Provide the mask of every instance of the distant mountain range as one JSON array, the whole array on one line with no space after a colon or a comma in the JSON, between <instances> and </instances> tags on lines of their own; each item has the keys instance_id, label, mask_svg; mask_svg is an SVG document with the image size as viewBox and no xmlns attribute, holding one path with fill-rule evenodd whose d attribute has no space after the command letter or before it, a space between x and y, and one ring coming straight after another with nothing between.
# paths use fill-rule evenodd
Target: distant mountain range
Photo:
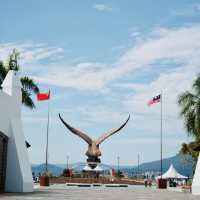
<instances>
[{"instance_id":1,"label":"distant mountain range","mask_svg":"<svg viewBox=\"0 0 200 200\"><path fill-rule=\"evenodd\" d=\"M173 165L178 172L186 176L192 176L192 169L193 161L191 157L187 155L188 156L186 156L179 154L178 155L168 158L163 159L163 172L166 172L169 168L172 163ZM160 160L155 161L151 162L140 164L139 166L139 171L140 173L149 172L160 172ZM135 167L123 167L121 170L124 172L129 175L138 173L138 167L134 166Z\"/></svg>"},{"instance_id":2,"label":"distant mountain range","mask_svg":"<svg viewBox=\"0 0 200 200\"><path fill-rule=\"evenodd\" d=\"M186 176L191 176L192 174L192 168L193 162L191 157L189 156L184 156L179 154L177 155L169 158L163 159L163 172L167 171L171 164L173 164L177 171L182 174ZM159 172L160 170L160 160L146 163L139 165L139 173L150 172ZM66 167L66 164L49 164L48 167L49 172L56 176L59 176L63 171ZM130 176L135 174L138 173L138 166L120 166L120 170ZM36 174L40 173L42 174L45 170L45 164L35 165L36 164L32 165L32 171ZM87 164L83 162L77 162L79 163L70 164L69 167L74 169L76 171L82 171L83 167ZM112 166L104 164L100 164L100 167L105 170L108 170L113 168L117 169L117 166Z\"/></svg>"},{"instance_id":3,"label":"distant mountain range","mask_svg":"<svg viewBox=\"0 0 200 200\"><path fill-rule=\"evenodd\" d=\"M67 167L66 164L48 164L48 171L53 174L53 175L58 176L61 174L62 174L63 170ZM41 164L37 165L36 164L32 165L32 172L36 173L34 174L39 174L39 173L41 174L45 172L45 164ZM78 163L70 164L69 163L69 168L75 169L74 170L74 171L78 171L80 172L85 167L86 163L82 162L76 162ZM105 164L100 164L100 167L105 170L109 170L113 167Z\"/></svg>"}]
</instances>

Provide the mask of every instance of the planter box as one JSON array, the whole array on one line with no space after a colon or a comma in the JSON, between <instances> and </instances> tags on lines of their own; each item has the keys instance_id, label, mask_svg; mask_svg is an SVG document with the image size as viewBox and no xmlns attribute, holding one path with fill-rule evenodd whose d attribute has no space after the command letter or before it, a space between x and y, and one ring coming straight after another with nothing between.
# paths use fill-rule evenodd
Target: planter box
<instances>
[{"instance_id":1,"label":"planter box","mask_svg":"<svg viewBox=\"0 0 200 200\"><path fill-rule=\"evenodd\" d=\"M167 189L167 180L165 179L158 179L158 188L161 189Z\"/></svg>"},{"instance_id":2,"label":"planter box","mask_svg":"<svg viewBox=\"0 0 200 200\"><path fill-rule=\"evenodd\" d=\"M45 175L43 176L41 176L40 179L40 186L49 186L49 177Z\"/></svg>"}]
</instances>

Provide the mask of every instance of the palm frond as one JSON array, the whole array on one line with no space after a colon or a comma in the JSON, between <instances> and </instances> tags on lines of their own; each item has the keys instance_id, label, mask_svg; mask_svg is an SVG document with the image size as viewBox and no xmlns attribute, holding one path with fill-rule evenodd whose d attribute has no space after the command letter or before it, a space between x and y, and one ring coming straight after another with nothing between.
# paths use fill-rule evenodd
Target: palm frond
<instances>
[{"instance_id":1,"label":"palm frond","mask_svg":"<svg viewBox=\"0 0 200 200\"><path fill-rule=\"evenodd\" d=\"M21 78L22 90L22 104L31 109L35 108L35 105L31 97L33 93L34 94L38 94L39 93L39 89L36 83L30 78L26 76ZM2 62L0 62L0 85L1 85L7 74L9 70L14 70L18 71L19 69L18 59L19 57L19 53L14 49L10 55L8 59L8 64L6 65Z\"/></svg>"},{"instance_id":2,"label":"palm frond","mask_svg":"<svg viewBox=\"0 0 200 200\"><path fill-rule=\"evenodd\" d=\"M180 150L180 153L184 155L191 153L190 152L188 144L184 143L183 143Z\"/></svg>"},{"instance_id":3,"label":"palm frond","mask_svg":"<svg viewBox=\"0 0 200 200\"><path fill-rule=\"evenodd\" d=\"M198 97L188 91L187 91L183 93L178 97L178 104L181 106L187 104L189 102L195 102L195 101L197 98Z\"/></svg>"},{"instance_id":4,"label":"palm frond","mask_svg":"<svg viewBox=\"0 0 200 200\"><path fill-rule=\"evenodd\" d=\"M195 91L199 96L200 94L200 74L195 81L193 85L193 87Z\"/></svg>"},{"instance_id":5,"label":"palm frond","mask_svg":"<svg viewBox=\"0 0 200 200\"><path fill-rule=\"evenodd\" d=\"M35 105L31 97L31 93L30 93L22 88L22 104L23 104L29 108L31 109L35 108Z\"/></svg>"},{"instance_id":6,"label":"palm frond","mask_svg":"<svg viewBox=\"0 0 200 200\"><path fill-rule=\"evenodd\" d=\"M26 76L24 77L22 77L21 80L22 85L24 90L35 93L36 94L40 93L39 92L39 89L36 83L30 78Z\"/></svg>"},{"instance_id":7,"label":"palm frond","mask_svg":"<svg viewBox=\"0 0 200 200\"><path fill-rule=\"evenodd\" d=\"M194 162L193 163L193 173L197 162L198 154L198 152L194 151L195 146L199 145L200 143L200 74L195 81L193 85L193 93L187 91L181 94L178 99L178 104L180 105L181 109L181 113L180 113L184 118L184 124L189 136L191 136L195 139L194 142L192 142L188 144L183 143L180 152L184 154L188 154L192 156Z\"/></svg>"},{"instance_id":8,"label":"palm frond","mask_svg":"<svg viewBox=\"0 0 200 200\"><path fill-rule=\"evenodd\" d=\"M185 118L184 120L185 122L185 126L189 136L193 136L196 137L197 131L196 133L195 124L195 113L193 112L188 112L186 116L185 114Z\"/></svg>"},{"instance_id":9,"label":"palm frond","mask_svg":"<svg viewBox=\"0 0 200 200\"><path fill-rule=\"evenodd\" d=\"M180 114L182 116L187 116L189 112L194 112L195 108L195 101L191 100L192 101L189 101L182 105L181 111Z\"/></svg>"}]
</instances>

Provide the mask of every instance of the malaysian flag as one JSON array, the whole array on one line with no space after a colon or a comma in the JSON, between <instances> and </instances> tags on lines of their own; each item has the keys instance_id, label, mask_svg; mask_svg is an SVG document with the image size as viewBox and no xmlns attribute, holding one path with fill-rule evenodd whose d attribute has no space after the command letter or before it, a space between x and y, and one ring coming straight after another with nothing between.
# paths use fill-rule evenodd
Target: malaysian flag
<instances>
[{"instance_id":1,"label":"malaysian flag","mask_svg":"<svg viewBox=\"0 0 200 200\"><path fill-rule=\"evenodd\" d=\"M156 103L159 103L161 100L161 94L158 95L154 97L148 102L148 106L150 106Z\"/></svg>"}]
</instances>

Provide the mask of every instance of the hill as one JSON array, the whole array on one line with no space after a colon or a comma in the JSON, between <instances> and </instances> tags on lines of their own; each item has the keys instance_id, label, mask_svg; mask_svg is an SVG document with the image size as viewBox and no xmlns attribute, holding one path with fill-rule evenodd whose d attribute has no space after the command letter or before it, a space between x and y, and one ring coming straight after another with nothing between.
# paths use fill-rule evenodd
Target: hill
<instances>
[{"instance_id":1,"label":"hill","mask_svg":"<svg viewBox=\"0 0 200 200\"><path fill-rule=\"evenodd\" d=\"M191 157L189 156L185 156L178 154L178 155L168 158L163 159L163 172L166 172L170 166L172 164L173 164L176 170L180 173L186 176L191 176L192 174L192 168L193 162ZM158 160L156 161L150 162L139 165L139 171L143 173L148 171L149 172L160 172L160 160ZM138 167L136 166L132 167L128 166L123 168L122 167L122 171L128 174L133 174L138 173Z\"/></svg>"},{"instance_id":2,"label":"hill","mask_svg":"<svg viewBox=\"0 0 200 200\"><path fill-rule=\"evenodd\" d=\"M66 164L48 164L48 171L54 175L55 176L60 176L58 175L62 174L63 170L66 168ZM38 164L34 164L30 167L32 167L32 172L34 172L37 176L39 173L42 174L45 172L45 164L41 164L37 165ZM75 170L76 171L83 171L81 170L85 167L86 163L82 162L76 162L78 163L70 164L69 163L69 167ZM107 170L111 169L111 166L104 164L100 164L100 167L105 170Z\"/></svg>"},{"instance_id":3,"label":"hill","mask_svg":"<svg viewBox=\"0 0 200 200\"><path fill-rule=\"evenodd\" d=\"M54 164L48 164L48 168L49 172L53 174L54 176L58 176L63 172L63 168L60 167ZM45 164L41 164L37 165L35 164L30 168L32 168L32 172L34 172L37 176L39 173L42 174L45 172Z\"/></svg>"}]
</instances>

